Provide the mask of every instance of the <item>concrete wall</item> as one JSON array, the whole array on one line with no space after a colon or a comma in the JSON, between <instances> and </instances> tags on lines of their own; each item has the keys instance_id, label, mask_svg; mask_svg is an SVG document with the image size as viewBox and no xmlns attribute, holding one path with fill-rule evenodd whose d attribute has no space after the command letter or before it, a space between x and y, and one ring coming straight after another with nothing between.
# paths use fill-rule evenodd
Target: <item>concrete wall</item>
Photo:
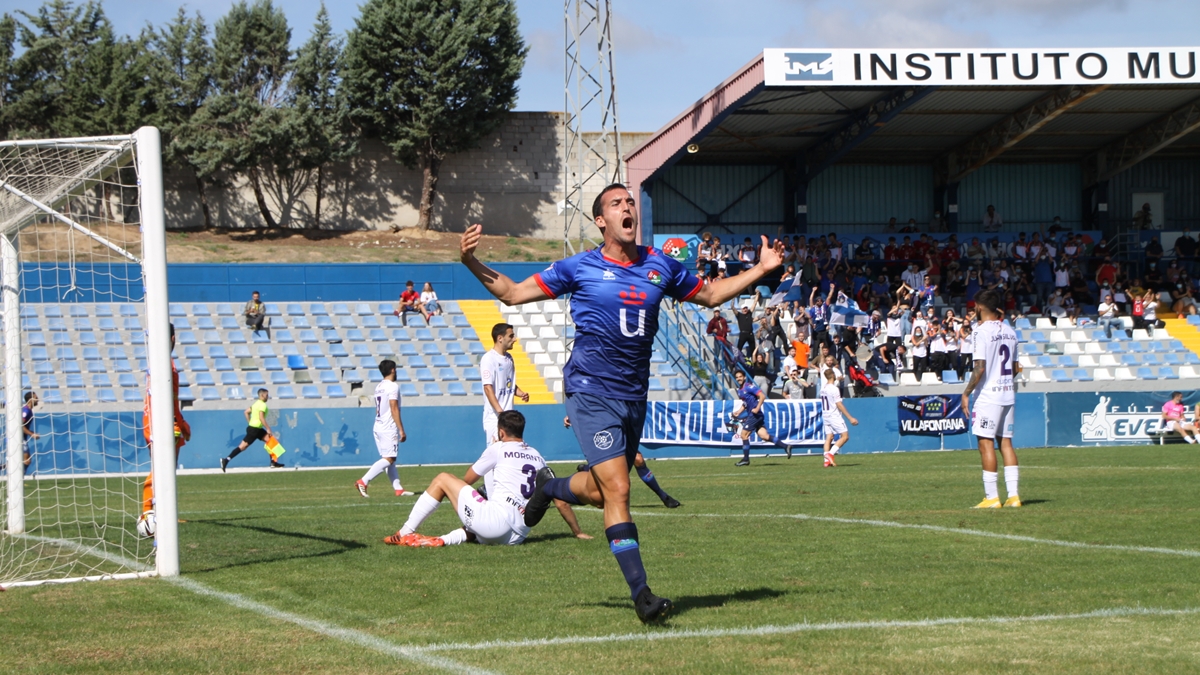
<instances>
[{"instance_id":1,"label":"concrete wall","mask_svg":"<svg viewBox=\"0 0 1200 675\"><path fill-rule=\"evenodd\" d=\"M558 205L563 199L562 157L565 140L562 112L514 112L491 137L484 140L479 148L446 158L441 167L434 213L435 229L458 230L467 222L485 222L490 233L515 236L561 237L564 220ZM368 230L415 226L420 195L421 172L396 163L388 149L376 139L362 139L359 154L347 162L331 165L324 175L320 227L326 229ZM267 186L267 203L283 227L317 228L315 176L300 176L285 184L275 180ZM239 178L226 187L209 186L207 191L214 226L222 228L265 227L249 185ZM168 229L197 228L204 224L193 174L175 168L166 175ZM623 134L626 150L633 147L648 134Z\"/></svg>"}]
</instances>

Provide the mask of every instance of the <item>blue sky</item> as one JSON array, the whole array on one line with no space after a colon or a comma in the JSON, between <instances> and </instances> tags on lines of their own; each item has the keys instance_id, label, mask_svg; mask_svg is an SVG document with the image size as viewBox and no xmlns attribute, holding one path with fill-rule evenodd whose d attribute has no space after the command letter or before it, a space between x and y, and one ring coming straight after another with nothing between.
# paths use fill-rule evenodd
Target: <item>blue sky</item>
<instances>
[{"instance_id":1,"label":"blue sky","mask_svg":"<svg viewBox=\"0 0 1200 675\"><path fill-rule=\"evenodd\" d=\"M1186 46L1199 44L1200 2L1187 0L613 0L620 124L625 131L655 131L766 47L975 47ZM563 110L563 23L562 0L517 0L522 31L531 51L520 86L519 110ZM170 19L181 4L215 22L232 4L231 0L193 0L184 4L171 0L110 0L104 4L109 17L121 32L134 33L147 23L158 25ZM297 44L307 35L320 4L318 0L277 0L286 10ZM345 1L327 3L335 31L352 29L360 3ZM0 11L36 11L40 0L0 0Z\"/></svg>"}]
</instances>

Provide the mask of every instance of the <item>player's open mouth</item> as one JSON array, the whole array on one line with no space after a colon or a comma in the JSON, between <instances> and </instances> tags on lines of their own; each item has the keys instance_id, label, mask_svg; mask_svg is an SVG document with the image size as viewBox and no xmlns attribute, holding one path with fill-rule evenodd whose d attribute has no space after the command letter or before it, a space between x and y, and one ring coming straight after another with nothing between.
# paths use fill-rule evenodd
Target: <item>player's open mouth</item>
<instances>
[{"instance_id":1,"label":"player's open mouth","mask_svg":"<svg viewBox=\"0 0 1200 675\"><path fill-rule=\"evenodd\" d=\"M628 217L622 220L622 227L625 229L633 229L634 225L634 221L633 221L632 217Z\"/></svg>"}]
</instances>

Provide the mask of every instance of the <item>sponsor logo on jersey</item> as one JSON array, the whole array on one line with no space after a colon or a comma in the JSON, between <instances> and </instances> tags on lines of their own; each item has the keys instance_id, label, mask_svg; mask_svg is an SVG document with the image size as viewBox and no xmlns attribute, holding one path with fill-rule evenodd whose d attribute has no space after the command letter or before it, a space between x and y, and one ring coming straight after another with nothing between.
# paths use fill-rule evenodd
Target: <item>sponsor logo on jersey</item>
<instances>
[{"instance_id":1,"label":"sponsor logo on jersey","mask_svg":"<svg viewBox=\"0 0 1200 675\"><path fill-rule=\"evenodd\" d=\"M615 539L610 542L610 549L613 553L617 553L628 550L639 548L637 540L633 539Z\"/></svg>"},{"instance_id":2,"label":"sponsor logo on jersey","mask_svg":"<svg viewBox=\"0 0 1200 675\"><path fill-rule=\"evenodd\" d=\"M603 274L602 277L603 280L616 280L616 275L610 270L606 269Z\"/></svg>"},{"instance_id":3,"label":"sponsor logo on jersey","mask_svg":"<svg viewBox=\"0 0 1200 675\"><path fill-rule=\"evenodd\" d=\"M617 295L622 299L622 303L626 305L643 305L647 297L647 293L637 291L636 286L630 285L628 291L622 290ZM654 271L650 274L656 274ZM653 281L653 277L650 279Z\"/></svg>"},{"instance_id":4,"label":"sponsor logo on jersey","mask_svg":"<svg viewBox=\"0 0 1200 675\"><path fill-rule=\"evenodd\" d=\"M596 448L602 450L606 450L612 447L614 440L612 435L609 431L605 430L596 433L593 438L593 442Z\"/></svg>"},{"instance_id":5,"label":"sponsor logo on jersey","mask_svg":"<svg viewBox=\"0 0 1200 675\"><path fill-rule=\"evenodd\" d=\"M650 270L647 275L650 282L656 285L660 285L663 281L662 275L658 272L654 270Z\"/></svg>"}]
</instances>

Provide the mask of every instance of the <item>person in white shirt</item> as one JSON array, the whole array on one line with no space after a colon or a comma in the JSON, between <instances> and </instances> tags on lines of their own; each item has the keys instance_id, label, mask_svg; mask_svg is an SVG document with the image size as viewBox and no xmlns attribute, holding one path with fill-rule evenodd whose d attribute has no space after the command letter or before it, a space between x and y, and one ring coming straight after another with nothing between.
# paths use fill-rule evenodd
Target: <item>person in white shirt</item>
<instances>
[{"instance_id":1,"label":"person in white shirt","mask_svg":"<svg viewBox=\"0 0 1200 675\"><path fill-rule=\"evenodd\" d=\"M1112 340L1113 326L1117 326L1123 328L1123 323L1118 316L1118 306L1114 299L1112 294L1106 294L1103 301L1098 306L1098 324L1105 330L1107 339Z\"/></svg>"},{"instance_id":2,"label":"person in white shirt","mask_svg":"<svg viewBox=\"0 0 1200 675\"><path fill-rule=\"evenodd\" d=\"M782 375L785 381L789 379L792 371L798 369L798 364L796 360L796 349L793 347L789 348L787 357L782 362L781 369Z\"/></svg>"},{"instance_id":3,"label":"person in white shirt","mask_svg":"<svg viewBox=\"0 0 1200 675\"><path fill-rule=\"evenodd\" d=\"M837 376L833 369L829 368L824 371L825 384L820 388L820 395L824 427L824 467L837 466L834 457L849 439L849 435L843 415L850 420L851 424L857 426L859 421L851 415L845 407L837 381Z\"/></svg>"},{"instance_id":4,"label":"person in white shirt","mask_svg":"<svg viewBox=\"0 0 1200 675\"><path fill-rule=\"evenodd\" d=\"M988 205L982 222L983 232L999 232L1003 222L1001 216L996 210L994 205Z\"/></svg>"},{"instance_id":5,"label":"person in white shirt","mask_svg":"<svg viewBox=\"0 0 1200 675\"><path fill-rule=\"evenodd\" d=\"M962 395L962 411L972 422L972 432L977 438L982 462L985 497L975 508L1001 508L997 486L996 440L999 439L999 449L1004 461L1007 498L1003 505L1007 507L1020 507L1018 460L1012 443L1015 397L1015 376L1019 371L1017 359L1017 341L1014 329L1003 321L1001 294L993 290L984 290L976 295L975 302L981 321L974 333L972 374ZM972 410L970 403L970 396L978 388L979 394Z\"/></svg>"},{"instance_id":6,"label":"person in white shirt","mask_svg":"<svg viewBox=\"0 0 1200 675\"><path fill-rule=\"evenodd\" d=\"M512 410L514 396L527 403L530 395L515 385L515 369L513 358L509 352L516 342L515 332L512 325L505 323L498 323L491 328L494 347L481 358L480 368L485 400L483 407L483 425L487 444L497 443L497 415L506 410Z\"/></svg>"},{"instance_id":7,"label":"person in white shirt","mask_svg":"<svg viewBox=\"0 0 1200 675\"><path fill-rule=\"evenodd\" d=\"M509 410L499 414L497 428L499 441L489 445L461 479L449 473L438 474L418 499L407 520L397 533L383 539L386 544L416 547L455 545L470 542L488 545L517 545L525 541L530 529L524 522L524 510L529 498L533 495L536 475L546 468L546 462L537 450L523 443L525 419L518 411ZM442 500L448 498L463 526L440 537L429 537L415 532L425 520L438 509ZM484 497L471 486L482 477L485 481L488 497ZM578 526L568 506L568 523L578 536Z\"/></svg>"},{"instance_id":8,"label":"person in white shirt","mask_svg":"<svg viewBox=\"0 0 1200 675\"><path fill-rule=\"evenodd\" d=\"M362 497L368 498L368 485L376 477L386 471L391 480L396 496L409 496L413 494L402 487L395 464L398 453L398 445L406 440L399 407L399 387L396 382L396 365L393 361L386 359L379 363L379 369L384 379L375 387L374 398L376 414L373 430L377 449L382 458L371 466L364 476L356 482L355 486Z\"/></svg>"},{"instance_id":9,"label":"person in white shirt","mask_svg":"<svg viewBox=\"0 0 1200 675\"><path fill-rule=\"evenodd\" d=\"M436 293L433 289L431 283L425 282L422 290L420 294L420 308L427 323L429 322L431 316L441 313L440 307L438 303L438 297Z\"/></svg>"},{"instance_id":10,"label":"person in white shirt","mask_svg":"<svg viewBox=\"0 0 1200 675\"><path fill-rule=\"evenodd\" d=\"M901 274L901 278L904 284L915 291L923 287L925 277L928 273L928 270L919 270L917 263L911 263L908 270Z\"/></svg>"}]
</instances>

